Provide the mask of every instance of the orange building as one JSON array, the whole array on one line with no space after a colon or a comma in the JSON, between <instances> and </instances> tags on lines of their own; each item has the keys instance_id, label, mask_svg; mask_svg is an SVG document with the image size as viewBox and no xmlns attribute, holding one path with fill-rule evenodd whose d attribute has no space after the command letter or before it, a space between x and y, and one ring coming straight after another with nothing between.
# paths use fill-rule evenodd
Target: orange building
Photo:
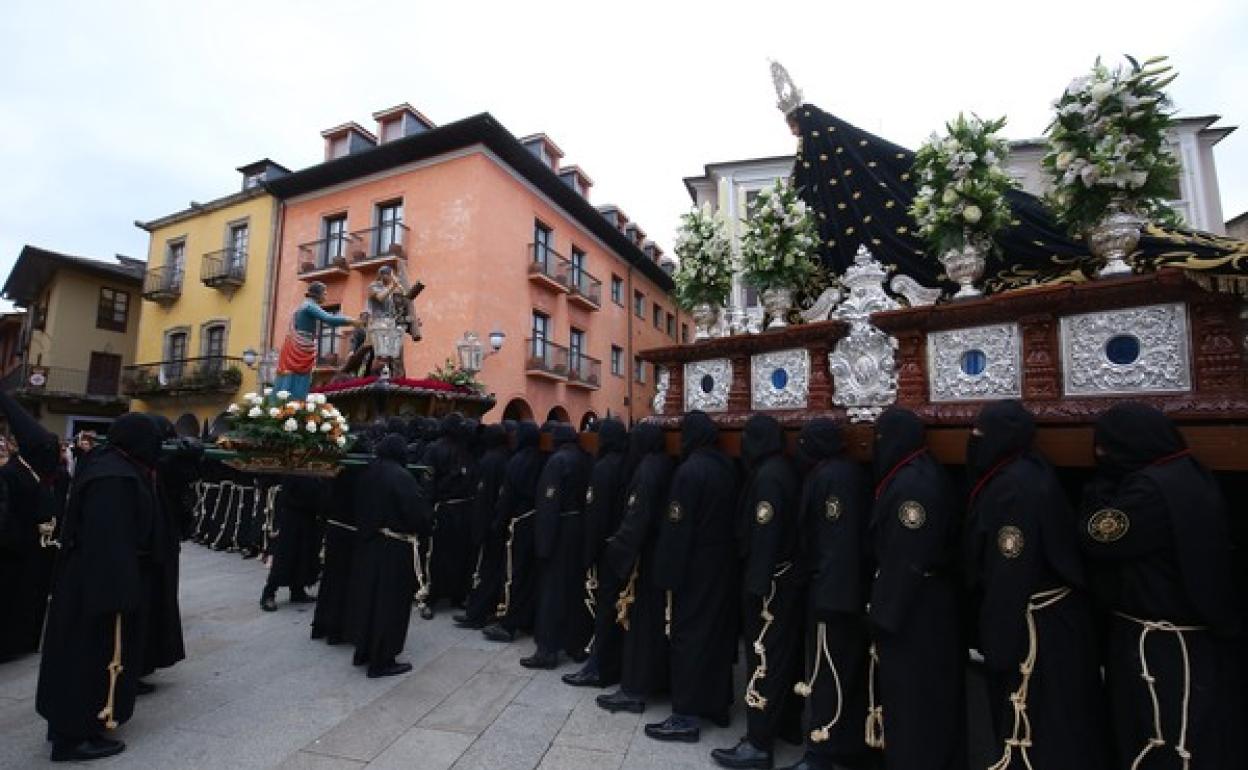
<instances>
[{"instance_id":1,"label":"orange building","mask_svg":"<svg viewBox=\"0 0 1248 770\"><path fill-rule=\"evenodd\" d=\"M487 419L510 417L554 418L578 424L609 414L635 419L649 414L657 373L637 356L638 351L679 341L689 325L676 309L661 251L613 205L597 209L588 201L592 180L576 166L560 166L562 152L545 134L517 139L487 113L437 127L406 104L377 113L375 134L352 122L324 132L326 161L265 184L279 200L277 277L268 345L280 343L288 319L301 301L307 282L318 279L329 286L327 306L354 317L365 307L366 290L383 264L427 286L414 305L423 322L423 341L405 340L404 363L407 377L423 377L456 354L456 343L469 331L483 339L500 330L507 338L498 355L487 356L478 377L498 399ZM327 328L318 340L319 380L328 379L348 355L347 335Z\"/></svg>"}]
</instances>

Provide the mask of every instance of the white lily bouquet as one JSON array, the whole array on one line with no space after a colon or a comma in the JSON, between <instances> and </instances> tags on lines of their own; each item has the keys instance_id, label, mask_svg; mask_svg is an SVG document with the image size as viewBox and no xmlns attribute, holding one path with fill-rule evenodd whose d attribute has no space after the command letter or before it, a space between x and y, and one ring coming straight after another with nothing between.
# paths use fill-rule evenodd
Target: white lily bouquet
<instances>
[{"instance_id":1,"label":"white lily bouquet","mask_svg":"<svg viewBox=\"0 0 1248 770\"><path fill-rule=\"evenodd\" d=\"M350 426L345 417L321 394L309 393L303 401L293 400L289 392L266 388L262 394L247 393L241 403L232 403L227 410L230 429L220 444L225 448L295 451L320 455L344 453L348 447Z\"/></svg>"},{"instance_id":2,"label":"white lily bouquet","mask_svg":"<svg viewBox=\"0 0 1248 770\"><path fill-rule=\"evenodd\" d=\"M731 290L734 266L731 245L723 219L710 213L709 207L694 209L682 215L674 247L675 252L679 259L679 265L673 276L677 299L684 308L691 309L700 304L724 306Z\"/></svg>"},{"instance_id":3,"label":"white lily bouquet","mask_svg":"<svg viewBox=\"0 0 1248 770\"><path fill-rule=\"evenodd\" d=\"M1097 225L1105 216L1117 210L1139 215L1158 222L1176 223L1176 216L1163 201L1170 197L1180 168L1167 142L1167 132L1173 123L1172 103L1163 89L1177 77L1165 63L1166 56L1151 58L1141 63L1128 55L1129 66L1109 69L1098 58L1090 73L1071 82L1054 105L1056 115L1046 131L1050 148L1042 163L1054 182L1047 201L1059 219L1077 234Z\"/></svg>"},{"instance_id":4,"label":"white lily bouquet","mask_svg":"<svg viewBox=\"0 0 1248 770\"><path fill-rule=\"evenodd\" d=\"M789 179L779 179L773 186L762 189L750 207L741 246L741 263L745 281L762 291L773 289L801 290L808 288L819 274L816 251L820 238L815 218Z\"/></svg>"},{"instance_id":5,"label":"white lily bouquet","mask_svg":"<svg viewBox=\"0 0 1248 770\"><path fill-rule=\"evenodd\" d=\"M971 246L985 255L993 249L995 235L1010 225L1012 215L1005 193L1015 185L1003 168L1008 152L1008 143L999 133L1006 123L1004 118L985 121L976 116L966 117L960 113L946 128L945 136L933 133L916 153L912 173L918 178L920 186L909 210L920 234L938 255Z\"/></svg>"}]
</instances>

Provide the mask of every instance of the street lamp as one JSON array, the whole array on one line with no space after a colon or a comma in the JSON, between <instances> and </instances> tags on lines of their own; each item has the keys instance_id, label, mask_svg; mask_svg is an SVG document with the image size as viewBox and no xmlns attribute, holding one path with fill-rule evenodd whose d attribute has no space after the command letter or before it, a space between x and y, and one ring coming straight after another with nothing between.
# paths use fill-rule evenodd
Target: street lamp
<instances>
[{"instance_id":1,"label":"street lamp","mask_svg":"<svg viewBox=\"0 0 1248 770\"><path fill-rule=\"evenodd\" d=\"M472 331L466 331L461 339L456 345L461 369L472 375L476 374L481 371L484 358L499 352L505 341L506 336L503 331L496 329L491 331L488 337L490 350L486 352L477 334Z\"/></svg>"},{"instance_id":2,"label":"street lamp","mask_svg":"<svg viewBox=\"0 0 1248 770\"><path fill-rule=\"evenodd\" d=\"M252 348L248 348L242 354L243 363L249 368L257 371L259 381L261 387L269 385L276 379L277 357L276 351L269 350L262 354Z\"/></svg>"}]
</instances>

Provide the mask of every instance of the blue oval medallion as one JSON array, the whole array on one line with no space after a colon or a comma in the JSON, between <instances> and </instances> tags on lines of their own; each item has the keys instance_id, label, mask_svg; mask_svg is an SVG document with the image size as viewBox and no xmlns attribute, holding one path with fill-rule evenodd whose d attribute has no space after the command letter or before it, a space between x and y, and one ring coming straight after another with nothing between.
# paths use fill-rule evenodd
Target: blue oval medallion
<instances>
[{"instance_id":1,"label":"blue oval medallion","mask_svg":"<svg viewBox=\"0 0 1248 770\"><path fill-rule=\"evenodd\" d=\"M700 387L703 393L710 394L714 389L714 378L709 374L705 374L700 381Z\"/></svg>"},{"instance_id":2,"label":"blue oval medallion","mask_svg":"<svg viewBox=\"0 0 1248 770\"><path fill-rule=\"evenodd\" d=\"M973 349L964 352L960 359L959 365L962 372L969 376L976 377L982 375L986 369L987 363L986 354L981 350Z\"/></svg>"},{"instance_id":3,"label":"blue oval medallion","mask_svg":"<svg viewBox=\"0 0 1248 770\"><path fill-rule=\"evenodd\" d=\"M788 380L788 376L787 371L783 368L776 368L771 375L771 382L774 388L778 390L782 390L787 386Z\"/></svg>"},{"instance_id":4,"label":"blue oval medallion","mask_svg":"<svg viewBox=\"0 0 1248 770\"><path fill-rule=\"evenodd\" d=\"M1127 334L1120 334L1111 338L1106 342L1105 349L1106 358L1113 364L1125 366L1136 362L1140 355L1141 349L1139 339L1133 335Z\"/></svg>"}]
</instances>

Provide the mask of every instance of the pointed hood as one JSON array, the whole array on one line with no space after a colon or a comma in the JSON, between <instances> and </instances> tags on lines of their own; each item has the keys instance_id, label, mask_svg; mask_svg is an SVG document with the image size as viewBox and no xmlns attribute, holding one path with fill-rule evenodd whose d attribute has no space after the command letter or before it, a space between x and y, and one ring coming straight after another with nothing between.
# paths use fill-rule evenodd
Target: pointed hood
<instances>
[{"instance_id":1,"label":"pointed hood","mask_svg":"<svg viewBox=\"0 0 1248 770\"><path fill-rule=\"evenodd\" d=\"M925 446L925 428L921 420L911 411L898 407L890 407L877 419L875 428L874 461L874 468L877 481L891 472L903 459Z\"/></svg>"},{"instance_id":2,"label":"pointed hood","mask_svg":"<svg viewBox=\"0 0 1248 770\"><path fill-rule=\"evenodd\" d=\"M705 412L695 410L686 414L682 421L681 428L681 453L683 458L702 448L715 446L718 438L718 429L714 422Z\"/></svg>"},{"instance_id":3,"label":"pointed hood","mask_svg":"<svg viewBox=\"0 0 1248 770\"><path fill-rule=\"evenodd\" d=\"M798 440L798 449L801 456L812 465L840 455L844 452L844 442L840 427L834 420L827 418L817 418L803 425Z\"/></svg>"},{"instance_id":4,"label":"pointed hood","mask_svg":"<svg viewBox=\"0 0 1248 770\"><path fill-rule=\"evenodd\" d=\"M15 400L6 393L0 393L0 409L6 418L18 445L18 453L40 476L49 475L55 472L59 466L59 451L60 443L56 436L44 428Z\"/></svg>"},{"instance_id":5,"label":"pointed hood","mask_svg":"<svg viewBox=\"0 0 1248 770\"><path fill-rule=\"evenodd\" d=\"M598 451L596 455L600 458L612 454L624 453L628 448L628 430L620 419L610 417L595 423L596 431L598 435Z\"/></svg>"},{"instance_id":6,"label":"pointed hood","mask_svg":"<svg viewBox=\"0 0 1248 770\"><path fill-rule=\"evenodd\" d=\"M1185 441L1171 420L1156 408L1137 402L1125 402L1116 405L1103 414L1095 423L1094 442L1098 465L1107 472L1119 476L1139 470L1161 459L1180 452L1187 448Z\"/></svg>"},{"instance_id":7,"label":"pointed hood","mask_svg":"<svg viewBox=\"0 0 1248 770\"><path fill-rule=\"evenodd\" d=\"M991 403L982 408L975 420L972 435L968 438L966 463L971 482L979 480L995 466L1008 458L1019 455L1031 448L1035 435L1035 422L1033 416L1016 399Z\"/></svg>"},{"instance_id":8,"label":"pointed hood","mask_svg":"<svg viewBox=\"0 0 1248 770\"><path fill-rule=\"evenodd\" d=\"M781 425L775 418L768 415L756 414L748 419L744 428L741 448L742 458L747 468L754 469L769 457L782 453L784 449L784 434Z\"/></svg>"}]
</instances>

